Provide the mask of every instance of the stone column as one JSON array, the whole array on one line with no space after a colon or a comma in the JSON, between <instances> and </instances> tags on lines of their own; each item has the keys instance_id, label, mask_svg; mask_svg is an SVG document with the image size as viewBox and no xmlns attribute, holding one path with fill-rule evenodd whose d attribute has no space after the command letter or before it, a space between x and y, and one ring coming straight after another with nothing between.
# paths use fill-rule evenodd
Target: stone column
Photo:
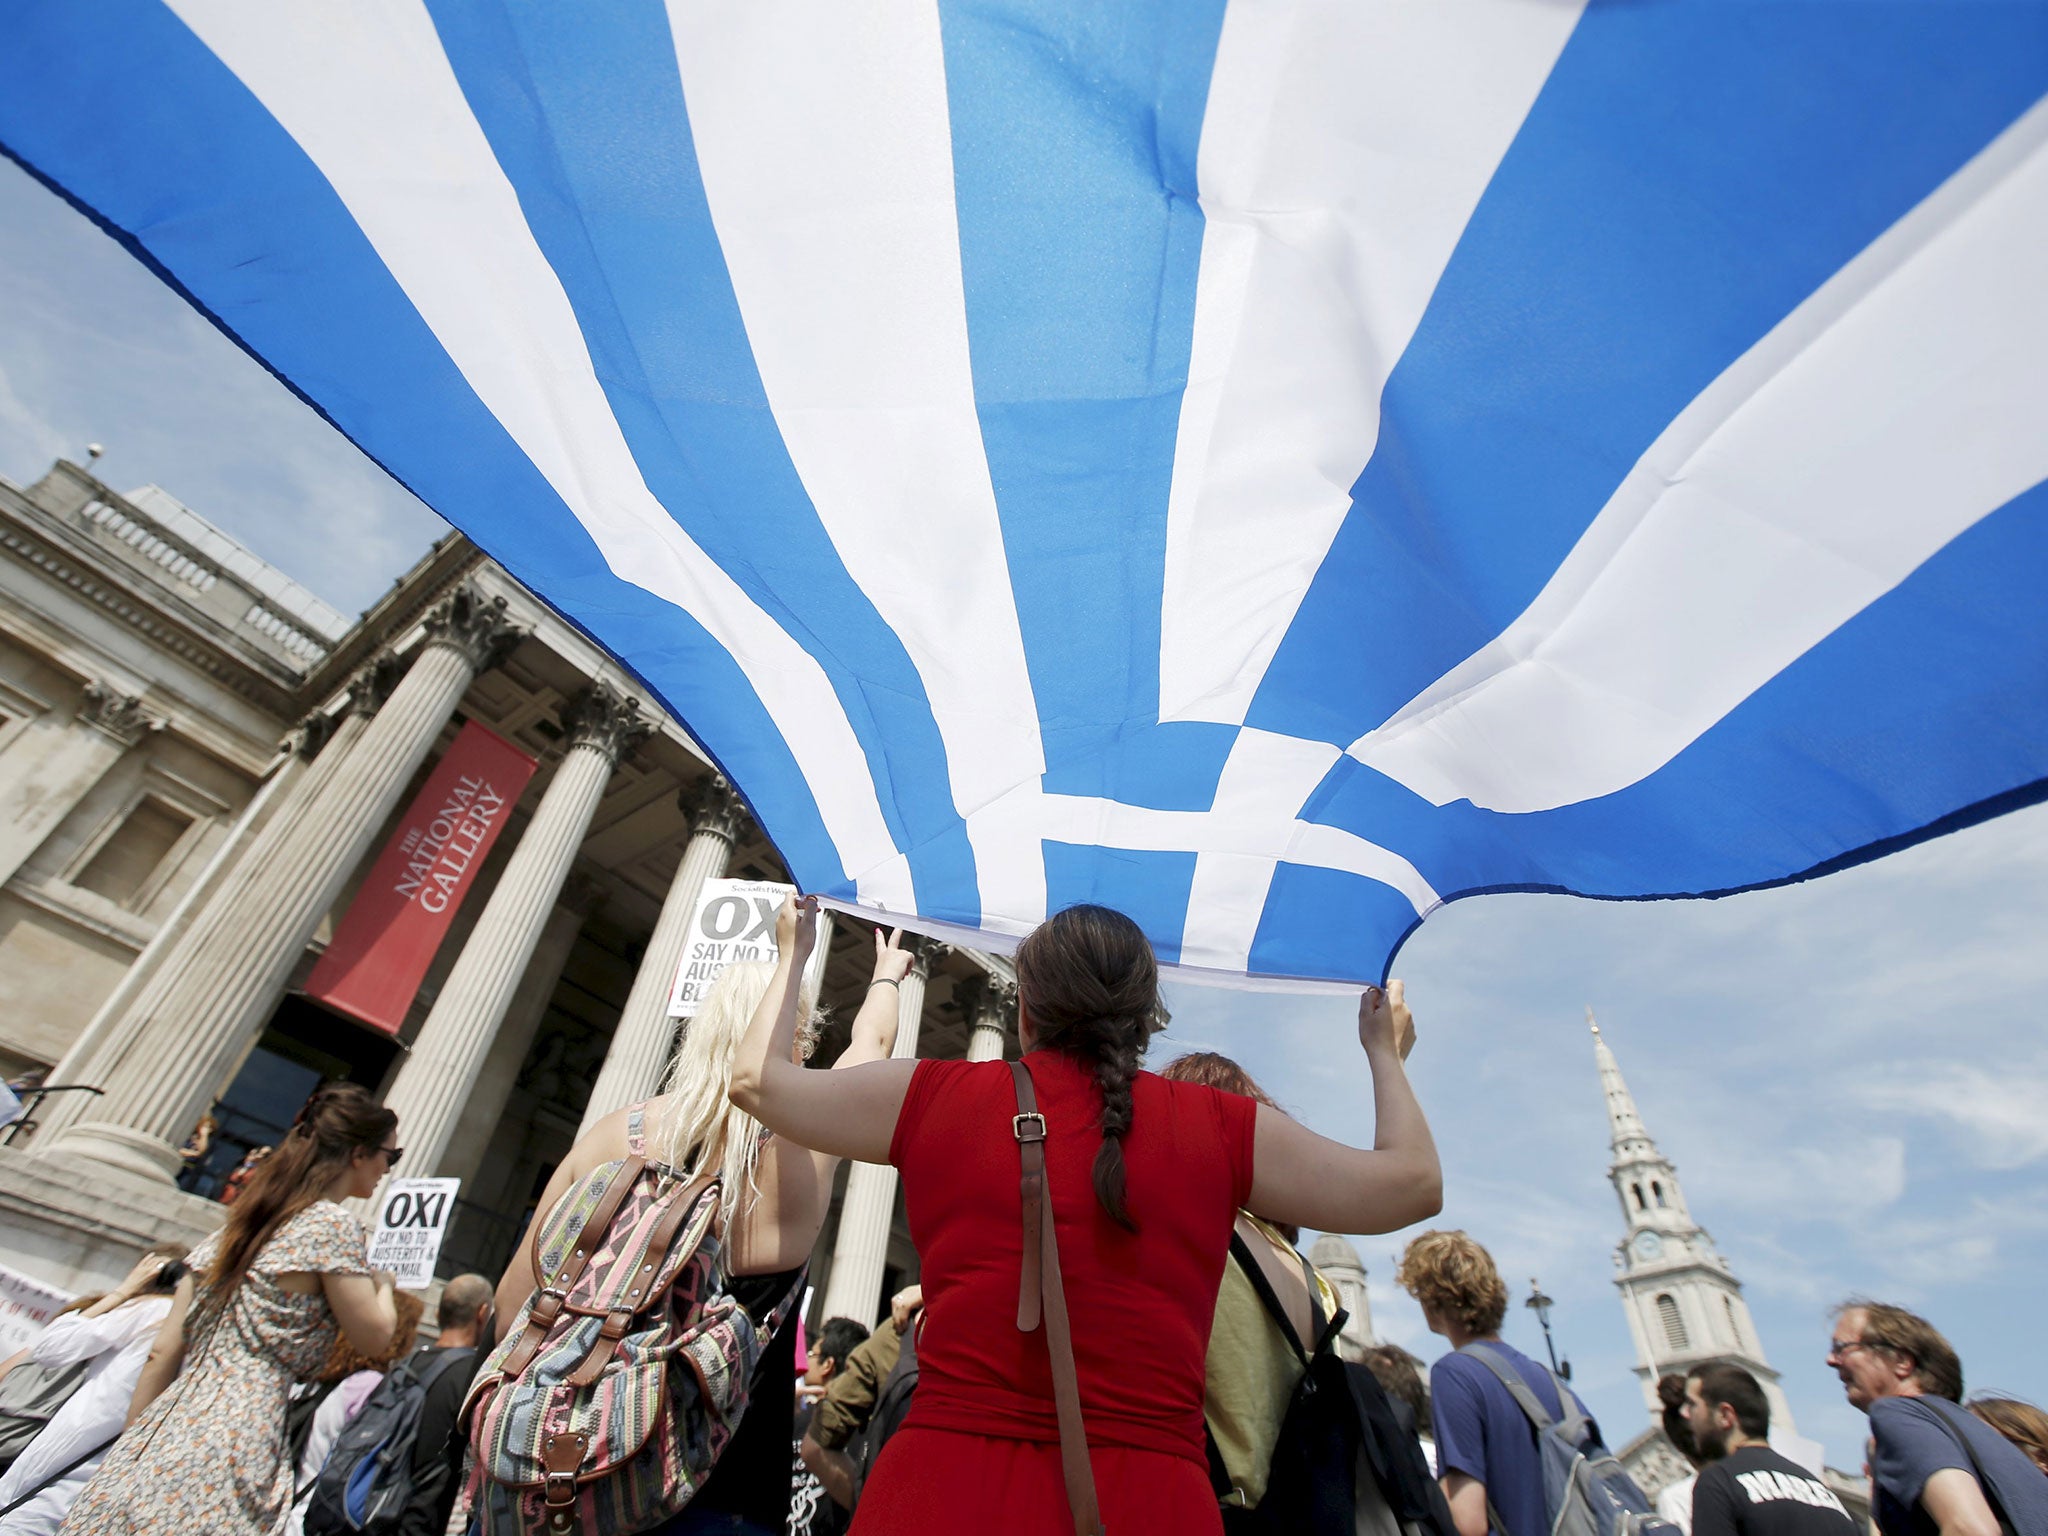
<instances>
[{"instance_id":1,"label":"stone column","mask_svg":"<svg viewBox=\"0 0 2048 1536\"><path fill-rule=\"evenodd\" d=\"M550 913L504 1017L477 1072L459 1114L449 1148L441 1159L440 1174L465 1180L462 1199L480 1198L474 1181L585 921L605 903L605 891L580 874L572 872L557 905Z\"/></svg>"},{"instance_id":2,"label":"stone column","mask_svg":"<svg viewBox=\"0 0 2048 1536\"><path fill-rule=\"evenodd\" d=\"M638 712L638 702L599 682L579 696L565 713L570 744L426 1019L409 1056L384 1100L397 1113L408 1172L421 1176L440 1172L465 1102L566 881L599 802L621 758L649 734L652 726Z\"/></svg>"},{"instance_id":3,"label":"stone column","mask_svg":"<svg viewBox=\"0 0 2048 1536\"><path fill-rule=\"evenodd\" d=\"M506 621L503 600L487 600L466 583L429 618L427 639L403 680L330 771L324 751L304 784L311 791L301 813L264 832L172 954L138 993L121 1028L130 1038L104 1079L105 1095L79 1123L50 1145L50 1156L82 1155L158 1179L170 1180L179 1166L176 1150L246 1053L276 1004L289 973L478 672L502 657L520 636Z\"/></svg>"},{"instance_id":4,"label":"stone column","mask_svg":"<svg viewBox=\"0 0 2048 1536\"><path fill-rule=\"evenodd\" d=\"M1016 1013L1017 989L1014 982L1005 982L992 975L984 975L976 980L968 1004L972 1029L966 1054L967 1061L998 1061L1004 1057L1007 1033L1013 1028Z\"/></svg>"},{"instance_id":5,"label":"stone column","mask_svg":"<svg viewBox=\"0 0 2048 1536\"><path fill-rule=\"evenodd\" d=\"M747 816L738 794L723 776L714 774L693 802L686 794L681 804L691 818L691 833L663 904L578 1130L581 1136L606 1115L657 1092L675 1043L677 1022L668 1015L668 1005L698 899L706 880L723 877Z\"/></svg>"},{"instance_id":6,"label":"stone column","mask_svg":"<svg viewBox=\"0 0 2048 1536\"><path fill-rule=\"evenodd\" d=\"M116 1032L140 989L182 940L196 915L219 890L256 833L289 810L315 756L331 743L338 752L368 721L351 711L338 729L329 715L311 715L282 741L272 769L191 885L51 1072L49 1082L96 1084L122 1044ZM67 1094L46 1100L35 1138L45 1147L92 1108L90 1097Z\"/></svg>"},{"instance_id":7,"label":"stone column","mask_svg":"<svg viewBox=\"0 0 2048 1536\"><path fill-rule=\"evenodd\" d=\"M884 1299L881 1292L894 1213L898 1174L892 1166L856 1162L850 1165L821 1318L843 1316L871 1326L879 1317ZM897 1059L915 1059L930 967L943 948L929 939L917 939L912 946L915 962L899 989L899 1026L891 1057Z\"/></svg>"},{"instance_id":8,"label":"stone column","mask_svg":"<svg viewBox=\"0 0 2048 1536\"><path fill-rule=\"evenodd\" d=\"M139 697L125 696L102 683L87 683L76 715L62 725L44 719L29 727L7 757L20 761L24 748L41 747L26 763L24 773L0 791L0 884L13 876L66 817L144 735L162 730L164 722L144 713Z\"/></svg>"}]
</instances>

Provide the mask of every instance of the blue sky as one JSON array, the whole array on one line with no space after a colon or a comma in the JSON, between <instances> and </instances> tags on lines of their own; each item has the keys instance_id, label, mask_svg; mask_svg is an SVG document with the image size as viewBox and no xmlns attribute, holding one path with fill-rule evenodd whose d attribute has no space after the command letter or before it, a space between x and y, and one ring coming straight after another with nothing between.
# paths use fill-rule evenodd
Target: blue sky
<instances>
[{"instance_id":1,"label":"blue sky","mask_svg":"<svg viewBox=\"0 0 2048 1536\"><path fill-rule=\"evenodd\" d=\"M10 162L0 159L0 474L25 485L61 456L82 464L89 441L106 448L98 473L118 490L155 482L346 613L364 609L448 528L102 232Z\"/></svg>"},{"instance_id":2,"label":"blue sky","mask_svg":"<svg viewBox=\"0 0 2048 1536\"><path fill-rule=\"evenodd\" d=\"M1422 1034L1412 1068L1445 1156L1448 1202L1438 1224L1463 1226L1494 1249L1519 1301L1532 1274L1558 1302L1552 1322L1582 1390L1618 1445L1643 1424L1610 1257L1622 1223L1605 1175L1608 1139L1583 1008L1595 1006L1652 1132L1679 1167L1692 1209L1733 1263L1804 1433L1824 1440L1834 1464L1856 1467L1863 1430L1820 1360L1831 1304L1858 1290L1926 1311L1960 1347L1972 1387L2048 1398L2048 1346L2031 1300L2048 1265L2048 1056L2038 1028L2048 979L2048 806L1813 884L1710 903L1613 904L1505 895L1458 904L1430 919L1400 958ZM446 527L90 225L8 163L0 163L0 474L24 483L93 440L106 445L102 476L123 489L153 480L347 612L365 607ZM1202 1045L1235 1054L1284 1103L1327 1134L1370 1141L1370 1096L1350 1003L1176 988L1173 1027L1159 1054ZM1430 1358L1438 1351L1413 1303L1390 1286L1399 1237L1363 1239L1378 1331ZM1541 1339L1518 1304L1507 1336L1536 1353Z\"/></svg>"}]
</instances>

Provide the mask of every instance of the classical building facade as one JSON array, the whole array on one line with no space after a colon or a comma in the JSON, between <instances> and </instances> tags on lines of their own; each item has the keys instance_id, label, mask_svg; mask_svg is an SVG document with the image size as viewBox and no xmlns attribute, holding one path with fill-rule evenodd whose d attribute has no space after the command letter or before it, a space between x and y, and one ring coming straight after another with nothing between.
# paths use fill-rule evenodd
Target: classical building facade
<instances>
[{"instance_id":1,"label":"classical building facade","mask_svg":"<svg viewBox=\"0 0 2048 1536\"><path fill-rule=\"evenodd\" d=\"M12 1267L74 1291L111 1285L150 1242L198 1239L222 1217L210 1195L248 1148L273 1143L320 1080L343 1076L369 1085L400 1113L408 1171L464 1180L441 1271L501 1266L550 1171L588 1121L655 1090L675 1042L667 1002L699 891L713 877L785 880L787 871L738 798L680 725L639 696L633 680L460 536L446 537L359 619L347 619L155 488L122 495L63 461L30 488L0 481L0 911L0 1070L91 1090L54 1093L0 1140L0 1249ZM370 1027L308 995L305 983L402 812L464 725L476 722L539 761L394 1033ZM995 956L926 943L902 996L898 1054L990 1058L1015 1050L1013 973ZM891 1169L848 1170L814 1268L823 1310L873 1318L889 1290L916 1275ZM819 1053L831 1059L866 988L872 942L846 924L829 926L819 963L820 996L838 1020ZM215 1125L203 1157L189 1143L205 1116Z\"/></svg>"},{"instance_id":2,"label":"classical building facade","mask_svg":"<svg viewBox=\"0 0 2048 1536\"><path fill-rule=\"evenodd\" d=\"M1636 1350L1636 1371L1651 1424L1622 1447L1619 1457L1641 1487L1652 1496L1695 1470L1662 1433L1658 1377L1718 1360L1746 1367L1762 1385L1770 1406L1772 1444L1783 1453L1822 1472L1822 1446L1799 1435L1776 1369L1770 1366L1736 1274L1707 1231L1691 1217L1675 1164L1663 1154L1648 1131L1611 1048L1589 1009L1588 1018L1610 1134L1609 1178L1623 1212L1623 1234L1614 1251L1615 1280ZM1868 1493L1863 1479L1828 1468L1823 1476L1857 1518L1867 1521Z\"/></svg>"}]
</instances>

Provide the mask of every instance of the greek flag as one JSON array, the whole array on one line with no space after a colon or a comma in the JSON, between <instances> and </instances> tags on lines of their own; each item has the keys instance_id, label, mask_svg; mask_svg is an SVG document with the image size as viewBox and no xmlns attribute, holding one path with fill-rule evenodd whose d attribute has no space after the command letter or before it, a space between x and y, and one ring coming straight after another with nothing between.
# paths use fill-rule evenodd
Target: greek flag
<instances>
[{"instance_id":1,"label":"greek flag","mask_svg":"<svg viewBox=\"0 0 2048 1536\"><path fill-rule=\"evenodd\" d=\"M1113 0L3 0L0 144L105 226L380 463L634 671L738 783L801 883L843 903L998 946L1066 903L1100 900L1135 915L1169 963L1223 980L1352 982L1380 978L1404 935L1443 901L1503 889L1621 898L1722 893L1811 876L2042 797L2048 753L2048 6L2033 0Z\"/></svg>"}]
</instances>

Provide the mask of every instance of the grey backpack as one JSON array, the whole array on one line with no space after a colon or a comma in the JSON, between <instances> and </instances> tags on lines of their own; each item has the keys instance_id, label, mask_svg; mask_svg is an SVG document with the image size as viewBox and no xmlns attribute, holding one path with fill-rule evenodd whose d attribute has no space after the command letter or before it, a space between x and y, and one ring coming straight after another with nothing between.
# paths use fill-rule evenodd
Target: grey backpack
<instances>
[{"instance_id":1,"label":"grey backpack","mask_svg":"<svg viewBox=\"0 0 2048 1536\"><path fill-rule=\"evenodd\" d=\"M1502 1383L1534 1427L1543 1478L1544 1504L1551 1536L1683 1536L1677 1527L1655 1515L1649 1502L1618 1461L1592 1433L1591 1424L1561 1380L1551 1373L1564 1417L1554 1420L1519 1372L1502 1354L1483 1343L1471 1343L1459 1351L1486 1366ZM1508 1532L1489 1499L1489 1518L1494 1529L1508 1536L1545 1536L1545 1532Z\"/></svg>"},{"instance_id":2,"label":"grey backpack","mask_svg":"<svg viewBox=\"0 0 2048 1536\"><path fill-rule=\"evenodd\" d=\"M0 1380L0 1471L4 1471L38 1434L83 1382L94 1361L87 1358L62 1367L45 1367L26 1359Z\"/></svg>"}]
</instances>

